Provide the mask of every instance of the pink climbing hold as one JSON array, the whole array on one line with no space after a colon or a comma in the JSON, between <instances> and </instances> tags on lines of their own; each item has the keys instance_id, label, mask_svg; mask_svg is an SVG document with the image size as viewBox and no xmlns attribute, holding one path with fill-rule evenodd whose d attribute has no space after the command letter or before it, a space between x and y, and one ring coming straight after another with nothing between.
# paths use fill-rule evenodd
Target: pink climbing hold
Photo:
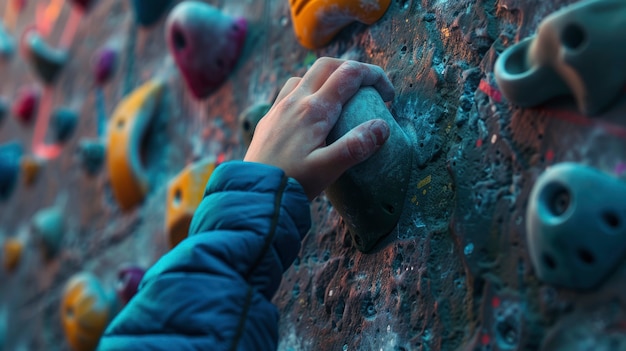
<instances>
[{"instance_id":1,"label":"pink climbing hold","mask_svg":"<svg viewBox=\"0 0 626 351\"><path fill-rule=\"evenodd\" d=\"M101 86L108 82L112 76L115 70L117 62L117 52L113 49L105 47L98 51L94 56L92 62L92 68L94 77L97 85Z\"/></svg>"},{"instance_id":2,"label":"pink climbing hold","mask_svg":"<svg viewBox=\"0 0 626 351\"><path fill-rule=\"evenodd\" d=\"M227 79L236 64L244 46L248 26L245 18L234 18L220 12L217 8L199 1L184 1L176 6L169 15L166 24L166 38L169 49L191 92L196 98L201 99L205 98L218 89Z\"/></svg>"},{"instance_id":3,"label":"pink climbing hold","mask_svg":"<svg viewBox=\"0 0 626 351\"><path fill-rule=\"evenodd\" d=\"M20 89L16 97L12 106L12 113L18 121L24 125L30 124L33 120L39 104L40 96L40 91L34 86L25 86Z\"/></svg>"}]
</instances>

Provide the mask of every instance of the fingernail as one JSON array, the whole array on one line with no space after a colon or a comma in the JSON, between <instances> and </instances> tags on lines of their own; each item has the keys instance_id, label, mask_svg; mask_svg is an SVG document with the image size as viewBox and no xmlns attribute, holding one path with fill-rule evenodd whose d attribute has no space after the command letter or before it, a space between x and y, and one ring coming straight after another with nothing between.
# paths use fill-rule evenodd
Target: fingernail
<instances>
[{"instance_id":1,"label":"fingernail","mask_svg":"<svg viewBox=\"0 0 626 351\"><path fill-rule=\"evenodd\" d=\"M389 126L385 121L381 120L375 120L372 124L370 128L371 133L373 134L376 146L382 146L388 138L390 133Z\"/></svg>"}]
</instances>

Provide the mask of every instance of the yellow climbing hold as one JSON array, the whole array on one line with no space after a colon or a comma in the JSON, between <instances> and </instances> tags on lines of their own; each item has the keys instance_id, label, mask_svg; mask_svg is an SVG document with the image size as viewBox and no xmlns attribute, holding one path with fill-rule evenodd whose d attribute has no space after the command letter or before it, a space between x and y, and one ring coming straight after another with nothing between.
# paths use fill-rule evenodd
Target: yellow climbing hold
<instances>
[{"instance_id":1,"label":"yellow climbing hold","mask_svg":"<svg viewBox=\"0 0 626 351\"><path fill-rule=\"evenodd\" d=\"M77 351L91 351L95 350L104 331L111 317L111 300L107 296L99 280L90 273L83 272L77 274L70 279L66 285L61 305L61 317L66 339L72 350Z\"/></svg>"},{"instance_id":2,"label":"yellow climbing hold","mask_svg":"<svg viewBox=\"0 0 626 351\"><path fill-rule=\"evenodd\" d=\"M216 166L216 162L208 159L204 159L188 166L169 182L167 193L167 207L165 223L168 240L171 248L175 247L182 240L187 237L190 224L194 213L203 198L204 190L208 180Z\"/></svg>"},{"instance_id":3,"label":"yellow climbing hold","mask_svg":"<svg viewBox=\"0 0 626 351\"><path fill-rule=\"evenodd\" d=\"M141 161L140 152L141 142L147 131L153 117L156 113L159 101L165 86L161 80L152 80L137 89L121 102L115 110L108 126L106 161L113 193L122 210L129 210L141 202L150 187L148 174Z\"/></svg>"},{"instance_id":4,"label":"yellow climbing hold","mask_svg":"<svg viewBox=\"0 0 626 351\"><path fill-rule=\"evenodd\" d=\"M353 22L357 21L369 25L373 24L381 18L385 13L392 0L290 0L291 12L294 29L298 41L305 47L311 49L317 49L326 45L343 28Z\"/></svg>"},{"instance_id":5,"label":"yellow climbing hold","mask_svg":"<svg viewBox=\"0 0 626 351\"><path fill-rule=\"evenodd\" d=\"M14 238L9 238L4 242L3 259L3 264L5 271L9 272L13 272L17 267L20 261L22 253L23 247L22 242Z\"/></svg>"}]
</instances>

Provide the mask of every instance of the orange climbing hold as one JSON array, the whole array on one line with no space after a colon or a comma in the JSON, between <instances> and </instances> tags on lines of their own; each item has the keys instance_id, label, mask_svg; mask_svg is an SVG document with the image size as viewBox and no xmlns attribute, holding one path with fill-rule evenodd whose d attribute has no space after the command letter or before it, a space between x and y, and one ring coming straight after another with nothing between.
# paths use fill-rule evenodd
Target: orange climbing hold
<instances>
[{"instance_id":1,"label":"orange climbing hold","mask_svg":"<svg viewBox=\"0 0 626 351\"><path fill-rule=\"evenodd\" d=\"M141 202L148 191L150 186L148 173L142 164L140 154L141 142L156 113L161 94L165 86L164 82L157 80L152 80L137 89L121 102L115 110L108 126L106 161L113 193L120 207L125 211L129 210Z\"/></svg>"},{"instance_id":2,"label":"orange climbing hold","mask_svg":"<svg viewBox=\"0 0 626 351\"><path fill-rule=\"evenodd\" d=\"M112 307L111 301L106 294L98 279L90 273L83 272L77 274L70 279L66 285L61 307L61 317L66 339L72 350L77 351L94 351L110 319Z\"/></svg>"},{"instance_id":3,"label":"orange climbing hold","mask_svg":"<svg viewBox=\"0 0 626 351\"><path fill-rule=\"evenodd\" d=\"M3 259L3 264L5 271L9 272L13 272L17 267L20 261L23 248L22 242L14 238L9 238L4 242Z\"/></svg>"},{"instance_id":4,"label":"orange climbing hold","mask_svg":"<svg viewBox=\"0 0 626 351\"><path fill-rule=\"evenodd\" d=\"M28 187L34 184L38 178L42 168L43 168L43 161L38 158L34 156L24 155L21 160L21 170L23 177L24 182Z\"/></svg>"},{"instance_id":5,"label":"orange climbing hold","mask_svg":"<svg viewBox=\"0 0 626 351\"><path fill-rule=\"evenodd\" d=\"M370 25L379 20L385 13L390 4L391 0L290 0L291 12L294 30L298 41L305 47L311 49L317 49L327 45L339 31L351 23L356 21Z\"/></svg>"},{"instance_id":6,"label":"orange climbing hold","mask_svg":"<svg viewBox=\"0 0 626 351\"><path fill-rule=\"evenodd\" d=\"M169 182L167 194L167 209L165 222L168 239L171 248L175 247L182 240L187 237L189 228L193 214L203 198L204 189L209 178L217 164L213 160L205 159L188 166Z\"/></svg>"}]
</instances>

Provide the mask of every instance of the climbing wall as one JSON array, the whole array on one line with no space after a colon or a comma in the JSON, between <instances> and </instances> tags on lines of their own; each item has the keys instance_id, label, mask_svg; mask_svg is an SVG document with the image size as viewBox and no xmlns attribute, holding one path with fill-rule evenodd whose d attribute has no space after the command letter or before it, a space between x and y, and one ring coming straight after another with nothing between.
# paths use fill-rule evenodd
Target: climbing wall
<instances>
[{"instance_id":1,"label":"climbing wall","mask_svg":"<svg viewBox=\"0 0 626 351\"><path fill-rule=\"evenodd\" d=\"M234 67L215 90L205 94L189 89L166 40L166 19L177 2L110 0L93 2L54 0L2 0L0 6L5 35L0 37L0 145L6 146L0 181L9 184L12 173L17 175L12 188L0 186L0 341L0 350L71 350L62 328L71 304L85 293L97 296L96 314L107 320L123 306L126 287L168 250L184 226L185 210L192 213L198 188L219 161L241 159L246 149L243 134L249 127L238 118L249 107L271 103L288 77L301 76L317 57L328 56L359 60L382 66L397 89L390 111L410 140L414 152L402 214L396 227L368 253L358 251L346 224L323 194L311 203L313 226L294 265L287 271L274 301L281 312L279 350L626 350L623 244L625 216L623 201L626 166L626 107L620 95L591 116L571 95L522 108L508 99L493 73L499 56L536 32L543 19L574 0L392 0L384 16L373 25L354 23L341 30L328 44L313 50L303 47L294 36L290 5L287 0L205 0L230 18L245 17L248 31ZM558 170L555 180L570 192L553 191L547 199L532 192L546 170ZM565 213L578 219L564 231L542 220L545 206L558 217ZM75 286L70 301L64 292L69 281L81 272L92 274ZM562 40L571 46L597 39L585 32ZM549 76L530 88L541 96L557 77ZM617 69L591 89L608 95L601 83L622 75ZM181 228L171 220L173 211L183 218ZM575 162L573 170L558 168L562 162ZM79 325L72 330L96 338ZM189 44L172 37L174 48ZM616 47L624 47L623 38L616 38ZM43 52L47 65L35 58Z\"/></svg>"}]
</instances>

